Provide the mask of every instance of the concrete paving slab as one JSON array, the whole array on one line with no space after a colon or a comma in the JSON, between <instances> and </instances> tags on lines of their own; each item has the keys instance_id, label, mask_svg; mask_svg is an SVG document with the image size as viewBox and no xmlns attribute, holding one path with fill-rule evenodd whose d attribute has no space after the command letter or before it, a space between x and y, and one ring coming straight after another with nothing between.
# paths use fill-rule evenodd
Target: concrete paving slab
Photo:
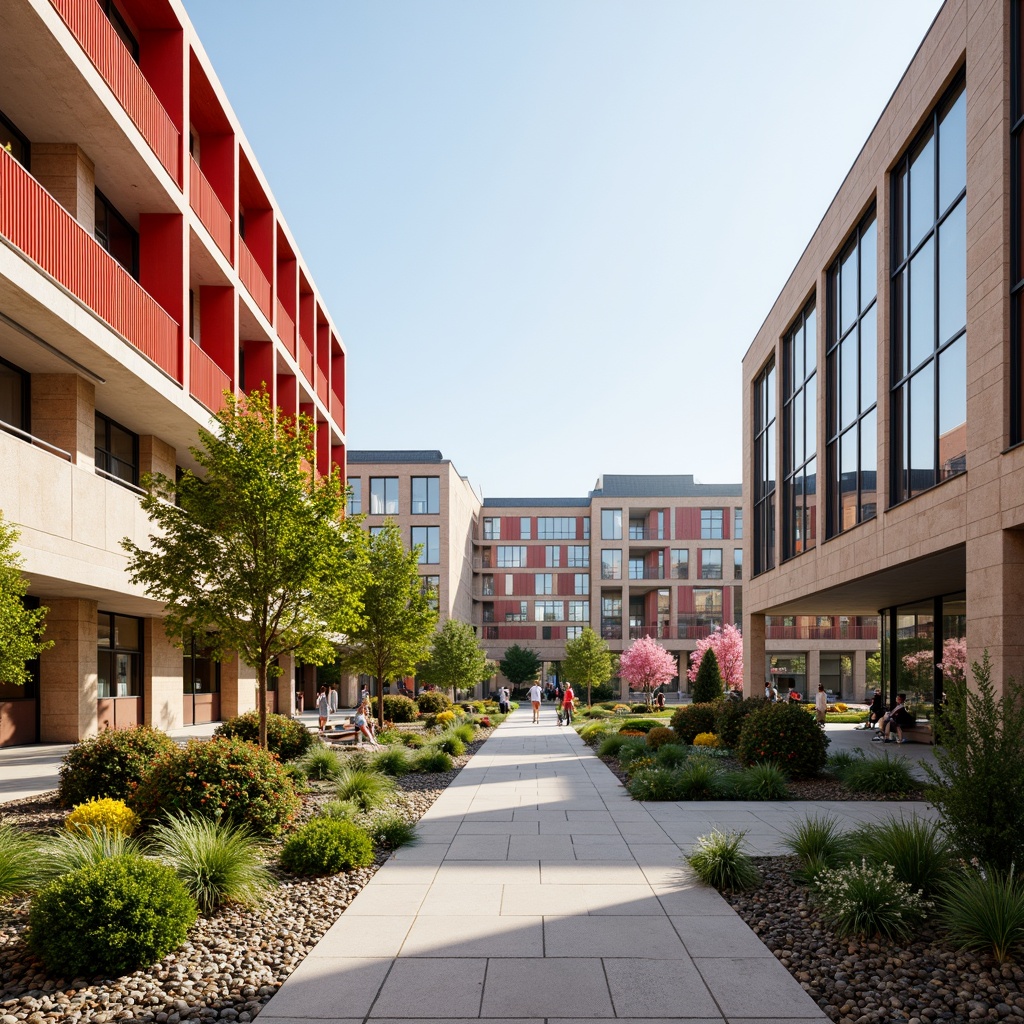
<instances>
[{"instance_id":1,"label":"concrete paving slab","mask_svg":"<svg viewBox=\"0 0 1024 1024\"><path fill-rule=\"evenodd\" d=\"M503 887L500 883L452 884L441 882L430 887L418 911L419 917L437 917L496 916L500 913Z\"/></svg>"},{"instance_id":2,"label":"concrete paving slab","mask_svg":"<svg viewBox=\"0 0 1024 1024\"><path fill-rule=\"evenodd\" d=\"M341 1014L354 1015L361 1019L366 1016L393 962L390 958L374 959L343 957L311 957L303 961L261 1011L259 1017L265 1021L292 1018L303 1020L342 1020Z\"/></svg>"},{"instance_id":3,"label":"concrete paving slab","mask_svg":"<svg viewBox=\"0 0 1024 1024\"><path fill-rule=\"evenodd\" d=\"M586 885L575 887L582 890L587 899L588 911L591 915L612 916L639 916L660 917L665 911L651 887L644 885ZM547 886L542 888L549 889L554 887Z\"/></svg>"},{"instance_id":4,"label":"concrete paving slab","mask_svg":"<svg viewBox=\"0 0 1024 1024\"><path fill-rule=\"evenodd\" d=\"M548 957L528 959L498 959L490 961L481 1008L481 1016L487 1018L515 1015L552 1017L571 1009L576 1016L588 1018L613 1018L614 1010L606 981L602 962L598 959L565 959Z\"/></svg>"},{"instance_id":5,"label":"concrete paving slab","mask_svg":"<svg viewBox=\"0 0 1024 1024\"><path fill-rule=\"evenodd\" d=\"M544 952L547 957L613 957L627 951L636 956L656 960L680 960L686 958L686 951L678 935L667 918L646 916L591 916L548 918L544 919Z\"/></svg>"},{"instance_id":6,"label":"concrete paving slab","mask_svg":"<svg viewBox=\"0 0 1024 1024\"><path fill-rule=\"evenodd\" d=\"M536 836L512 836L509 843L508 856L510 860L526 860L535 859L543 861L559 860L572 862L576 860L572 837L567 835L538 835Z\"/></svg>"},{"instance_id":7,"label":"concrete paving slab","mask_svg":"<svg viewBox=\"0 0 1024 1024\"><path fill-rule=\"evenodd\" d=\"M445 861L437 870L436 881L442 883L466 884L492 883L511 884L540 882L540 861L515 862L509 861Z\"/></svg>"},{"instance_id":8,"label":"concrete paving slab","mask_svg":"<svg viewBox=\"0 0 1024 1024\"><path fill-rule=\"evenodd\" d=\"M439 870L438 866L430 864L426 865L409 864L395 861L393 856L386 862L387 872L379 871L371 881L371 884L385 885L392 884L431 884Z\"/></svg>"},{"instance_id":9,"label":"concrete paving slab","mask_svg":"<svg viewBox=\"0 0 1024 1024\"><path fill-rule=\"evenodd\" d=\"M674 917L692 916L698 919L711 916L736 916L735 912L726 900L713 887L698 885L683 886L672 888L655 888L656 895L662 907L667 914Z\"/></svg>"},{"instance_id":10,"label":"concrete paving slab","mask_svg":"<svg viewBox=\"0 0 1024 1024\"><path fill-rule=\"evenodd\" d=\"M344 914L328 930L309 954L309 958L336 957L384 958L397 956L412 925L418 919L414 916L376 915L352 915Z\"/></svg>"},{"instance_id":11,"label":"concrete paving slab","mask_svg":"<svg viewBox=\"0 0 1024 1024\"><path fill-rule=\"evenodd\" d=\"M396 960L373 1006L373 1017L387 1018L404 1016L407 1021L414 1012L415 1019L479 1017L481 995L487 963L485 958L456 958L452 959L404 957Z\"/></svg>"},{"instance_id":12,"label":"concrete paving slab","mask_svg":"<svg viewBox=\"0 0 1024 1024\"><path fill-rule=\"evenodd\" d=\"M797 1021L807 1020L822 1021L829 1020L786 969L773 956L765 957L748 957L694 958L693 961L724 1015L728 1018L745 1017L762 1021L772 1016Z\"/></svg>"},{"instance_id":13,"label":"concrete paving slab","mask_svg":"<svg viewBox=\"0 0 1024 1024\"><path fill-rule=\"evenodd\" d=\"M745 922L736 915L724 915L700 917L688 915L669 917L691 957L743 957L774 956L771 952Z\"/></svg>"},{"instance_id":14,"label":"concrete paving slab","mask_svg":"<svg viewBox=\"0 0 1024 1024\"><path fill-rule=\"evenodd\" d=\"M510 836L497 834L499 835L460 835L456 837L448 848L444 858L445 861L462 860L474 861L489 860L506 860L509 855Z\"/></svg>"},{"instance_id":15,"label":"concrete paving slab","mask_svg":"<svg viewBox=\"0 0 1024 1024\"><path fill-rule=\"evenodd\" d=\"M419 918L412 927L403 947L403 956L438 958L477 956L496 957L533 957L545 955L542 917L518 916L462 917L455 915L447 918L427 917Z\"/></svg>"},{"instance_id":16,"label":"concrete paving slab","mask_svg":"<svg viewBox=\"0 0 1024 1024\"><path fill-rule=\"evenodd\" d=\"M591 887L572 885L557 886L536 884L530 885L505 886L502 899L501 912L503 916L584 915L589 913L590 901L587 890Z\"/></svg>"},{"instance_id":17,"label":"concrete paving slab","mask_svg":"<svg viewBox=\"0 0 1024 1024\"><path fill-rule=\"evenodd\" d=\"M345 916L407 916L421 912L421 905L430 888L427 884L409 884L381 885L366 885L355 898L345 912Z\"/></svg>"},{"instance_id":18,"label":"concrete paving slab","mask_svg":"<svg viewBox=\"0 0 1024 1024\"><path fill-rule=\"evenodd\" d=\"M496 835L508 836L515 835L539 835L542 823L534 821L530 822L517 821L481 821L474 818L463 822L458 829L458 836L475 835L481 835L485 836ZM569 822L563 822L559 823L568 826Z\"/></svg>"},{"instance_id":19,"label":"concrete paving slab","mask_svg":"<svg viewBox=\"0 0 1024 1024\"><path fill-rule=\"evenodd\" d=\"M557 863L540 863L540 882L545 885L572 884L645 884L647 880L639 865L634 862L627 863L592 861L593 862Z\"/></svg>"},{"instance_id":20,"label":"concrete paving slab","mask_svg":"<svg viewBox=\"0 0 1024 1024\"><path fill-rule=\"evenodd\" d=\"M603 963L617 1017L676 1017L692 1016L721 1020L715 1001L696 968L690 960L685 958L673 964L669 970L664 962L634 958L606 958Z\"/></svg>"}]
</instances>

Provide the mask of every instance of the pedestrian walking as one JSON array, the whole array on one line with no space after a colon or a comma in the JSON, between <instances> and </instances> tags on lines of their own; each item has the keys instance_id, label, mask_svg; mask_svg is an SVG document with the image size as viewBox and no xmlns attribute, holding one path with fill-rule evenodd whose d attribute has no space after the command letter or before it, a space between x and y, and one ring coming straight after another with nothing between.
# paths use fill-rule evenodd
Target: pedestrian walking
<instances>
[{"instance_id":1,"label":"pedestrian walking","mask_svg":"<svg viewBox=\"0 0 1024 1024\"><path fill-rule=\"evenodd\" d=\"M536 681L529 689L528 696L531 703L533 716L532 720L534 724L539 724L540 720L540 709L543 691Z\"/></svg>"},{"instance_id":2,"label":"pedestrian walking","mask_svg":"<svg viewBox=\"0 0 1024 1024\"><path fill-rule=\"evenodd\" d=\"M564 724L571 725L575 697L571 685L567 684L563 693L562 700L562 704Z\"/></svg>"},{"instance_id":3,"label":"pedestrian walking","mask_svg":"<svg viewBox=\"0 0 1024 1024\"><path fill-rule=\"evenodd\" d=\"M318 714L319 726L319 733L322 734L326 731L330 713L329 700L325 686L321 685L318 692L316 702Z\"/></svg>"},{"instance_id":4,"label":"pedestrian walking","mask_svg":"<svg viewBox=\"0 0 1024 1024\"><path fill-rule=\"evenodd\" d=\"M824 729L827 712L827 695L823 684L818 683L815 706L817 724L820 728Z\"/></svg>"}]
</instances>

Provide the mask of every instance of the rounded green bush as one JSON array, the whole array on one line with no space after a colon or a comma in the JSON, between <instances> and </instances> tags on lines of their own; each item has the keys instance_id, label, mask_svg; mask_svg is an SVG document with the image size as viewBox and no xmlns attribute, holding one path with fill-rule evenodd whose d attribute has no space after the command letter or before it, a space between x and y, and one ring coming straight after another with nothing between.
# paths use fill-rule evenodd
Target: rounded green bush
<instances>
[{"instance_id":1,"label":"rounded green bush","mask_svg":"<svg viewBox=\"0 0 1024 1024\"><path fill-rule=\"evenodd\" d=\"M452 756L462 756L465 752L465 745L458 735L453 732L446 732L441 734L435 739L431 741L431 745L447 753Z\"/></svg>"},{"instance_id":2,"label":"rounded green bush","mask_svg":"<svg viewBox=\"0 0 1024 1024\"><path fill-rule=\"evenodd\" d=\"M184 942L198 910L172 868L137 855L129 854L107 859L58 878L37 893L30 906L28 943L55 977L86 977L98 974L114 976L152 965Z\"/></svg>"},{"instance_id":3,"label":"rounded green bush","mask_svg":"<svg viewBox=\"0 0 1024 1024\"><path fill-rule=\"evenodd\" d=\"M646 737L627 737L625 742L619 748L617 755L621 768L626 769L633 760L640 758L648 758L651 752L646 743Z\"/></svg>"},{"instance_id":4,"label":"rounded green bush","mask_svg":"<svg viewBox=\"0 0 1024 1024\"><path fill-rule=\"evenodd\" d=\"M106 731L93 738L78 743L65 754L59 769L60 778L58 798L62 806L70 807L105 797L124 800L140 782L154 760L160 755L175 748L175 742L163 732L146 726L139 726L131 729Z\"/></svg>"},{"instance_id":5,"label":"rounded green bush","mask_svg":"<svg viewBox=\"0 0 1024 1024\"><path fill-rule=\"evenodd\" d=\"M416 703L421 714L436 714L449 709L452 705L451 700L443 693L439 691L427 691L419 695L416 699Z\"/></svg>"},{"instance_id":6,"label":"rounded green bush","mask_svg":"<svg viewBox=\"0 0 1024 1024\"><path fill-rule=\"evenodd\" d=\"M402 733L401 742L407 747L416 750L423 748L427 743L426 737L418 733Z\"/></svg>"},{"instance_id":7,"label":"rounded green bush","mask_svg":"<svg viewBox=\"0 0 1024 1024\"><path fill-rule=\"evenodd\" d=\"M675 732L670 728L662 726L656 726L647 733L646 743L651 749L656 750L667 744L679 744L679 738Z\"/></svg>"},{"instance_id":8,"label":"rounded green bush","mask_svg":"<svg viewBox=\"0 0 1024 1024\"><path fill-rule=\"evenodd\" d=\"M614 733L606 736L600 740L597 751L600 756L617 756L621 748L628 742L629 738L618 733Z\"/></svg>"},{"instance_id":9,"label":"rounded green bush","mask_svg":"<svg viewBox=\"0 0 1024 1024\"><path fill-rule=\"evenodd\" d=\"M620 727L620 731L648 732L652 729L659 727L663 724L655 720L631 720L626 722Z\"/></svg>"},{"instance_id":10,"label":"rounded green bush","mask_svg":"<svg viewBox=\"0 0 1024 1024\"><path fill-rule=\"evenodd\" d=\"M373 862L373 844L366 831L350 822L323 817L311 820L287 840L281 852L280 861L284 868L293 873L308 876L335 874L355 868L367 866Z\"/></svg>"},{"instance_id":11,"label":"rounded green bush","mask_svg":"<svg viewBox=\"0 0 1024 1024\"><path fill-rule=\"evenodd\" d=\"M682 705L676 709L671 718L671 726L683 744L692 744L695 737L702 732L715 732L715 721L717 709L717 703L692 703L688 705Z\"/></svg>"},{"instance_id":12,"label":"rounded green bush","mask_svg":"<svg viewBox=\"0 0 1024 1024\"><path fill-rule=\"evenodd\" d=\"M381 774L397 778L408 774L412 769L410 756L403 745L395 745L379 751L370 758L370 766L372 770Z\"/></svg>"},{"instance_id":13,"label":"rounded green bush","mask_svg":"<svg viewBox=\"0 0 1024 1024\"><path fill-rule=\"evenodd\" d=\"M828 739L812 717L800 705L785 703L768 703L753 712L744 721L735 754L744 766L766 761L773 761L786 773L797 778L818 775L827 763L826 750Z\"/></svg>"},{"instance_id":14,"label":"rounded green bush","mask_svg":"<svg viewBox=\"0 0 1024 1024\"><path fill-rule=\"evenodd\" d=\"M720 701L716 704L715 731L724 747L730 750L734 750L738 744L743 724L749 714L770 702L761 697L749 697L741 701L727 700Z\"/></svg>"},{"instance_id":15,"label":"rounded green bush","mask_svg":"<svg viewBox=\"0 0 1024 1024\"><path fill-rule=\"evenodd\" d=\"M659 767L671 768L678 767L685 763L691 755L689 748L683 746L677 742L664 745L659 748L657 753L656 760Z\"/></svg>"},{"instance_id":16,"label":"rounded green bush","mask_svg":"<svg viewBox=\"0 0 1024 1024\"><path fill-rule=\"evenodd\" d=\"M439 773L451 771L453 767L452 757L447 753L435 747L427 747L419 751L413 762L414 771L426 773Z\"/></svg>"},{"instance_id":17,"label":"rounded green bush","mask_svg":"<svg viewBox=\"0 0 1024 1024\"><path fill-rule=\"evenodd\" d=\"M383 699L384 711L384 718L395 723L408 723L416 721L419 709L416 702L411 698L401 695L384 695ZM378 698L374 696L371 700L371 708L374 716L378 716Z\"/></svg>"},{"instance_id":18,"label":"rounded green bush","mask_svg":"<svg viewBox=\"0 0 1024 1024\"><path fill-rule=\"evenodd\" d=\"M278 756L283 761L290 761L301 756L317 742L318 738L306 728L301 720L278 714L267 714L267 749ZM259 711L250 711L225 721L215 730L214 735L243 740L257 745L259 741Z\"/></svg>"},{"instance_id":19,"label":"rounded green bush","mask_svg":"<svg viewBox=\"0 0 1024 1024\"><path fill-rule=\"evenodd\" d=\"M175 747L158 758L145 778L130 796L129 805L144 819L155 819L166 813L193 814L214 820L245 824L258 836L275 835L298 813L300 802L288 773L275 755L243 740L220 737L207 741L193 739L183 748Z\"/></svg>"}]
</instances>

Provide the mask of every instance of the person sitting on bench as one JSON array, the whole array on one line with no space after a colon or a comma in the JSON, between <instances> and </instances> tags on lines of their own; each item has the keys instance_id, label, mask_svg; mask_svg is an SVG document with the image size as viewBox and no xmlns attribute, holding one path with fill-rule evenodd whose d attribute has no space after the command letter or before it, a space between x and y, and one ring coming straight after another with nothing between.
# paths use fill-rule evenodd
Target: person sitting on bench
<instances>
[{"instance_id":1,"label":"person sitting on bench","mask_svg":"<svg viewBox=\"0 0 1024 1024\"><path fill-rule=\"evenodd\" d=\"M866 730L870 730L878 726L885 713L884 704L881 690L876 688L869 708L869 715L868 719L862 728Z\"/></svg>"},{"instance_id":2,"label":"person sitting on bench","mask_svg":"<svg viewBox=\"0 0 1024 1024\"><path fill-rule=\"evenodd\" d=\"M360 704L356 712L353 723L358 733L366 737L371 745L375 747L380 746L375 737L373 729L372 720L369 713L369 705L368 701L364 699Z\"/></svg>"},{"instance_id":3,"label":"person sitting on bench","mask_svg":"<svg viewBox=\"0 0 1024 1024\"><path fill-rule=\"evenodd\" d=\"M885 715L881 729L884 735L883 742L890 743L892 728L895 724L898 738L896 742L900 744L904 743L903 729L914 725L915 721L914 717L906 706L906 694L898 694L893 708Z\"/></svg>"}]
</instances>

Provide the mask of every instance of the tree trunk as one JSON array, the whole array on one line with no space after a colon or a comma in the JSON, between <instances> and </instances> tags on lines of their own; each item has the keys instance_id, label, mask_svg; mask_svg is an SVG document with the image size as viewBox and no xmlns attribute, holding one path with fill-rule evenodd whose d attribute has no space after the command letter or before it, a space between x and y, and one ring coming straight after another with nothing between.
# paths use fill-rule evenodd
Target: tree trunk
<instances>
[{"instance_id":1,"label":"tree trunk","mask_svg":"<svg viewBox=\"0 0 1024 1024\"><path fill-rule=\"evenodd\" d=\"M383 668L380 662L378 662L377 684L378 694L378 713L377 717L378 723L378 727L382 732L384 728L384 706L383 702L384 694Z\"/></svg>"},{"instance_id":2,"label":"tree trunk","mask_svg":"<svg viewBox=\"0 0 1024 1024\"><path fill-rule=\"evenodd\" d=\"M267 666L264 660L258 668L258 694L259 716L259 744L262 750L266 750L268 746L267 727Z\"/></svg>"}]
</instances>

